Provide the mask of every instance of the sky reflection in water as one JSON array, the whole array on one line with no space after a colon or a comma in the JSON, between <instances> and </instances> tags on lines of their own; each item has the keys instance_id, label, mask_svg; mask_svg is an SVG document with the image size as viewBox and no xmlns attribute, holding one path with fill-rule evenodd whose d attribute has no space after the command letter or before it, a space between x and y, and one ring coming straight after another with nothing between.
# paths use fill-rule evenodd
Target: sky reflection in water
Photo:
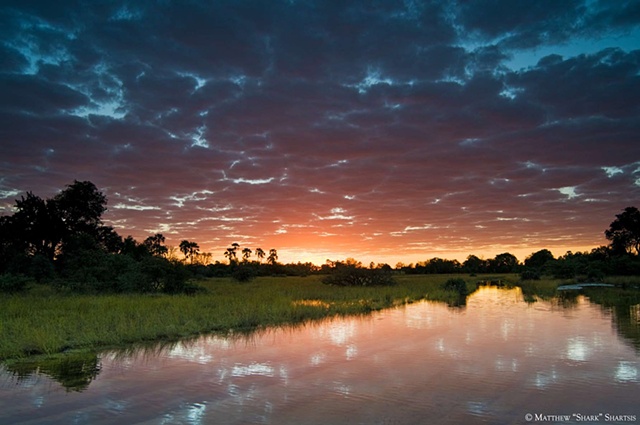
<instances>
[{"instance_id":1,"label":"sky reflection in water","mask_svg":"<svg viewBox=\"0 0 640 425\"><path fill-rule=\"evenodd\" d=\"M154 352L148 351L126 356L110 352L101 357L101 372L84 392L68 392L43 375L18 382L7 377L0 381L0 408L9 423L33 424L76 423L204 424L223 423L367 424L468 423L482 420L491 423L524 423L525 414L624 414L640 416L637 401L640 397L639 352L615 331L611 316L582 297L567 305L545 302L525 304L518 289L482 288L469 299L466 308L456 309L433 303L420 303L362 318L339 319L293 328L273 330L234 340L210 336Z\"/></svg>"}]
</instances>

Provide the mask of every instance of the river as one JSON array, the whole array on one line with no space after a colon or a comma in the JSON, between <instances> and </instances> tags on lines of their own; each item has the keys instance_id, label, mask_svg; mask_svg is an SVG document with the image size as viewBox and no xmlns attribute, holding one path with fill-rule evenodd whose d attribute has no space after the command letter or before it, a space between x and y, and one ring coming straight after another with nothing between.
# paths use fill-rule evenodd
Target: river
<instances>
[{"instance_id":1,"label":"river","mask_svg":"<svg viewBox=\"0 0 640 425\"><path fill-rule=\"evenodd\" d=\"M443 303L421 302L360 317L338 318L291 328L274 329L236 338L209 336L168 346L100 354L93 360L79 362L83 372L74 379L64 379L69 365L40 369L40 373L22 373L4 368L0 373L0 424L192 424L450 424L597 423L640 423L640 353L633 332L640 322L637 305L621 315L592 303L581 294L568 300L525 303L520 290L485 287L472 294L464 307L449 307Z\"/></svg>"}]
</instances>

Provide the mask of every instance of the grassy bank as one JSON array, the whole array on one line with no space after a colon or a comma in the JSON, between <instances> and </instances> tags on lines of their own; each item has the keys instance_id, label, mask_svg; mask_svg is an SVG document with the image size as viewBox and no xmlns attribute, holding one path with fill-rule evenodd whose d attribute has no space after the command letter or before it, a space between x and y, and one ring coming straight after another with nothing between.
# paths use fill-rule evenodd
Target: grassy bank
<instances>
[{"instance_id":1,"label":"grassy bank","mask_svg":"<svg viewBox=\"0 0 640 425\"><path fill-rule=\"evenodd\" d=\"M618 303L625 299L640 300L640 277L636 276L609 276L604 279L603 283L614 285L615 288L605 289L607 288L585 289L582 292L598 303L599 297L603 294L609 294L610 304ZM529 302L538 299L547 300L558 296L557 288L562 285L571 285L579 282L574 279L558 279L549 277L545 277L539 280L524 280L517 283L517 286L521 287L524 299Z\"/></svg>"},{"instance_id":2,"label":"grassy bank","mask_svg":"<svg viewBox=\"0 0 640 425\"><path fill-rule=\"evenodd\" d=\"M561 284L575 283L574 280L549 279L520 281L517 275L484 276L452 275L396 275L397 285L380 287L336 287L323 284L320 276L298 277L262 277L248 283L239 283L231 279L217 278L196 282L206 290L195 295L156 295L133 294L111 295L82 295L58 292L48 286L35 286L25 293L10 295L0 295L0 360L17 359L36 354L52 354L72 350L98 350L103 348L124 347L137 343L160 341L171 341L204 333L217 333L242 332L272 326L281 326L343 315L358 315L423 299L444 302L453 307L465 303L465 297L454 291L447 291L442 288L444 282L453 277L465 279L468 295L475 291L478 282L493 281L506 286L520 286L525 300L550 299L557 296L556 288ZM618 304L622 301L634 305L640 302L640 291L636 289L640 283L640 277L625 278L608 278L605 282L615 284L618 288L599 288L583 291L595 302L603 305Z\"/></svg>"},{"instance_id":3,"label":"grassy bank","mask_svg":"<svg viewBox=\"0 0 640 425\"><path fill-rule=\"evenodd\" d=\"M18 358L34 354L52 354L71 349L92 349L125 345L138 342L185 337L207 332L221 332L243 331L269 326L292 324L339 315L356 315L423 299L447 302L454 306L459 299L458 294L443 290L440 286L451 276L443 275L397 276L398 285L388 287L334 287L321 284L319 276L301 277L263 277L248 283L239 283L229 279L211 279L198 282L207 291L196 295L81 295L61 294L47 287L35 287L25 294L0 296L0 359ZM470 293L475 290L476 282L483 277L464 277Z\"/></svg>"}]
</instances>

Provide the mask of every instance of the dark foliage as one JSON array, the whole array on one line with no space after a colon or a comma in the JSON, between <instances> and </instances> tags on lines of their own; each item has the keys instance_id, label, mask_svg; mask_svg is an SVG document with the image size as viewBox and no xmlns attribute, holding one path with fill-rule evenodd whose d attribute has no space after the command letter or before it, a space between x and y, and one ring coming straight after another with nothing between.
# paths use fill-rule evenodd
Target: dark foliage
<instances>
[{"instance_id":1,"label":"dark foliage","mask_svg":"<svg viewBox=\"0 0 640 425\"><path fill-rule=\"evenodd\" d=\"M330 274L322 279L323 283L338 286L382 286L395 285L396 283L390 270L379 268L363 268L356 265L338 263L333 269Z\"/></svg>"},{"instance_id":2,"label":"dark foliage","mask_svg":"<svg viewBox=\"0 0 640 425\"><path fill-rule=\"evenodd\" d=\"M3 217L0 221L0 254L11 261L13 256L22 254L31 255L40 255L52 261L63 251L72 238L80 234L86 234L91 236L100 243L110 247L114 244L114 233L112 228L106 228L102 225L101 216L106 209L106 197L90 182L80 182L76 181L51 199L44 200L30 192L16 201L15 208L16 212L12 215Z\"/></svg>"},{"instance_id":3,"label":"dark foliage","mask_svg":"<svg viewBox=\"0 0 640 425\"><path fill-rule=\"evenodd\" d=\"M531 269L527 269L523 271L520 275L521 280L539 280L541 279L541 275L538 269L533 268Z\"/></svg>"},{"instance_id":4,"label":"dark foliage","mask_svg":"<svg viewBox=\"0 0 640 425\"><path fill-rule=\"evenodd\" d=\"M250 264L238 264L233 266L233 270L231 273L231 277L239 282L247 282L253 280L258 275L258 271L256 267L254 267Z\"/></svg>"},{"instance_id":5,"label":"dark foliage","mask_svg":"<svg viewBox=\"0 0 640 425\"><path fill-rule=\"evenodd\" d=\"M460 278L452 278L443 283L443 289L450 291L454 291L461 295L466 295L468 292L466 283L464 279Z\"/></svg>"},{"instance_id":6,"label":"dark foliage","mask_svg":"<svg viewBox=\"0 0 640 425\"><path fill-rule=\"evenodd\" d=\"M611 223L609 228L605 232L606 238L611 241L611 249L614 253L619 255L627 253L640 255L640 211L635 207L628 207L620 214L616 215L616 219Z\"/></svg>"},{"instance_id":7,"label":"dark foliage","mask_svg":"<svg viewBox=\"0 0 640 425\"><path fill-rule=\"evenodd\" d=\"M415 265L414 270L411 272L418 274L447 274L460 272L462 265L456 260L449 260L438 258L436 257L424 262L421 262Z\"/></svg>"},{"instance_id":8,"label":"dark foliage","mask_svg":"<svg viewBox=\"0 0 640 425\"><path fill-rule=\"evenodd\" d=\"M0 292L7 293L12 293L21 292L25 290L30 279L22 275L18 275L9 273L0 274Z\"/></svg>"},{"instance_id":9,"label":"dark foliage","mask_svg":"<svg viewBox=\"0 0 640 425\"><path fill-rule=\"evenodd\" d=\"M542 270L548 263L554 261L555 259L552 253L548 249L543 249L532 254L524 260L524 265L528 268L533 268L538 270Z\"/></svg>"},{"instance_id":10,"label":"dark foliage","mask_svg":"<svg viewBox=\"0 0 640 425\"><path fill-rule=\"evenodd\" d=\"M165 237L159 233L154 235L147 238L143 243L143 245L150 254L155 256L164 257L168 252L168 248L164 245L165 241Z\"/></svg>"},{"instance_id":11,"label":"dark foliage","mask_svg":"<svg viewBox=\"0 0 640 425\"><path fill-rule=\"evenodd\" d=\"M498 255L493 259L489 260L489 272L496 273L513 273L517 271L519 264L517 258L513 255L509 253L503 253Z\"/></svg>"},{"instance_id":12,"label":"dark foliage","mask_svg":"<svg viewBox=\"0 0 640 425\"><path fill-rule=\"evenodd\" d=\"M183 264L170 262L161 256L167 253L162 234L157 234L148 238L141 245L130 236L123 240L111 226L103 226L101 216L106 210L107 199L92 182L75 182L50 199L44 200L30 192L16 201L16 211L13 215L0 217L0 292L14 292L23 290L29 281L50 282L67 290L96 293L107 292L161 292L170 293L193 292L194 288L188 284L189 273Z\"/></svg>"},{"instance_id":13,"label":"dark foliage","mask_svg":"<svg viewBox=\"0 0 640 425\"><path fill-rule=\"evenodd\" d=\"M183 292L187 287L187 281L189 274L184 265L148 254L142 255L140 246L130 246L129 254L124 253L116 254L106 252L100 248L96 242L86 235L82 235L70 244L68 250L60 259L60 273L61 279L57 280L58 285L74 291L85 292L154 292L177 293Z\"/></svg>"}]
</instances>

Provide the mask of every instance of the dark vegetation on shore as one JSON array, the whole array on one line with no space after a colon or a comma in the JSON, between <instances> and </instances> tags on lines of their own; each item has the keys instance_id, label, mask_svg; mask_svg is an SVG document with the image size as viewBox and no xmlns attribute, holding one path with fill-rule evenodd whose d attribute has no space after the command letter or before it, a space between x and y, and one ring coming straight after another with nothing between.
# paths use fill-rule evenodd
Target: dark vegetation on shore
<instances>
[{"instance_id":1,"label":"dark vegetation on shore","mask_svg":"<svg viewBox=\"0 0 640 425\"><path fill-rule=\"evenodd\" d=\"M228 263L211 262L211 253L201 253L197 242L183 240L177 250L166 246L163 234L152 235L140 243L130 236L124 238L101 221L108 201L92 182L75 182L50 199L44 200L30 192L16 202L14 213L0 218L0 359L61 352L78 348L88 349L164 339L172 340L206 332L235 332L304 322L338 315L361 314L422 299L446 302L451 307L464 306L467 297L482 282L521 286L526 301L555 296L557 286L561 283L581 281L596 282L608 281L622 288L629 300L637 300L638 279L632 276L640 276L640 212L634 207L626 208L604 233L612 244L581 253L568 253L556 259L547 249L534 252L522 262L510 253L502 253L488 260L471 255L463 262L436 258L408 265L363 264L354 259L327 262L319 266L309 263L280 264L276 250L249 249L234 242L224 253Z\"/></svg>"}]
</instances>

